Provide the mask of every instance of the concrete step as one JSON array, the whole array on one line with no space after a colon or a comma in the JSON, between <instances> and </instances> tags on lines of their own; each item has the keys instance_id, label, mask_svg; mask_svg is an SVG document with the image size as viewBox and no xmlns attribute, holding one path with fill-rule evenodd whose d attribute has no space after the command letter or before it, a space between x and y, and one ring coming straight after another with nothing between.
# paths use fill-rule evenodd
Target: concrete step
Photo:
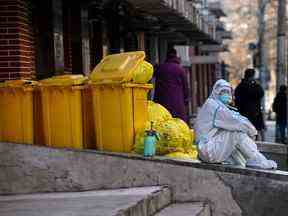
<instances>
[{"instance_id":1,"label":"concrete step","mask_svg":"<svg viewBox=\"0 0 288 216\"><path fill-rule=\"evenodd\" d=\"M156 216L211 216L210 211L210 209L208 205L200 202L197 202L193 203L179 203L173 204L167 207L160 212L155 215Z\"/></svg>"},{"instance_id":2,"label":"concrete step","mask_svg":"<svg viewBox=\"0 0 288 216\"><path fill-rule=\"evenodd\" d=\"M139 188L135 188L112 190L91 191L83 192L55 193L36 194L26 195L18 195L0 196L0 216L72 216L70 215L77 216L151 216L171 203L171 190L167 187L143 187Z\"/></svg>"}]
</instances>

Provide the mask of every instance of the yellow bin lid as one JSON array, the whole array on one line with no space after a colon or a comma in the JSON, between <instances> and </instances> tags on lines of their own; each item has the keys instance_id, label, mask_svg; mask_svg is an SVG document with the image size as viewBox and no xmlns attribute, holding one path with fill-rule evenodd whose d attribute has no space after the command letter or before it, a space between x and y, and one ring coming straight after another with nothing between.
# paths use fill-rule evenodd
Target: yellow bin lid
<instances>
[{"instance_id":1,"label":"yellow bin lid","mask_svg":"<svg viewBox=\"0 0 288 216\"><path fill-rule=\"evenodd\" d=\"M145 84L129 83L122 83L114 81L105 81L101 82L92 82L88 84L93 87L108 88L118 87L127 88L139 88L150 89L148 90L153 89L153 84Z\"/></svg>"},{"instance_id":2,"label":"yellow bin lid","mask_svg":"<svg viewBox=\"0 0 288 216\"><path fill-rule=\"evenodd\" d=\"M90 76L91 81L93 82L106 81L104 80L123 82L127 82L132 80L133 78L133 73L137 66L144 61L145 57L145 52L143 51L138 51L134 52L129 52L118 54L109 55L103 58L101 62L95 67Z\"/></svg>"},{"instance_id":3,"label":"yellow bin lid","mask_svg":"<svg viewBox=\"0 0 288 216\"><path fill-rule=\"evenodd\" d=\"M43 86L68 86L83 85L88 79L89 78L82 75L74 75L68 74L70 75L62 75L54 76L50 78L45 79L40 81L40 84Z\"/></svg>"},{"instance_id":4,"label":"yellow bin lid","mask_svg":"<svg viewBox=\"0 0 288 216\"><path fill-rule=\"evenodd\" d=\"M12 87L26 87L30 86L29 87L37 85L38 82L36 81L22 79L20 80L8 80L4 82L0 83L0 87L5 87L3 88Z\"/></svg>"}]
</instances>

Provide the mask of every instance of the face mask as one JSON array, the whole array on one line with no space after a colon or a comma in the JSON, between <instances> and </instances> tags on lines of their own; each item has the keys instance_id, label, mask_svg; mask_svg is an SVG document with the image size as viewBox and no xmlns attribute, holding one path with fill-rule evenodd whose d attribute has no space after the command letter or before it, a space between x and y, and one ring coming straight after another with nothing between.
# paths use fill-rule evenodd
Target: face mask
<instances>
[{"instance_id":1,"label":"face mask","mask_svg":"<svg viewBox=\"0 0 288 216\"><path fill-rule=\"evenodd\" d=\"M231 96L227 94L222 94L224 95L220 95L219 99L223 104L228 105L232 100Z\"/></svg>"}]
</instances>

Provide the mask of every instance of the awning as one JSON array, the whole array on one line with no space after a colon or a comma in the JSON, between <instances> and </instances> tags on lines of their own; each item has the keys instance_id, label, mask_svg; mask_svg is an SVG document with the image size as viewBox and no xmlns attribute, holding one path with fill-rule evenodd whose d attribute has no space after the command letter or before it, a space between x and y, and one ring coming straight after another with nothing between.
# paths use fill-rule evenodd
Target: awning
<instances>
[{"instance_id":1,"label":"awning","mask_svg":"<svg viewBox=\"0 0 288 216\"><path fill-rule=\"evenodd\" d=\"M207 43L213 43L215 38L213 34L214 34L213 26L209 26L209 22L205 21L196 8L194 7L192 2L185 0L126 0L135 6L136 10L157 17L163 24L172 28L176 31L184 33L190 40L204 41L202 42Z\"/></svg>"}]
</instances>

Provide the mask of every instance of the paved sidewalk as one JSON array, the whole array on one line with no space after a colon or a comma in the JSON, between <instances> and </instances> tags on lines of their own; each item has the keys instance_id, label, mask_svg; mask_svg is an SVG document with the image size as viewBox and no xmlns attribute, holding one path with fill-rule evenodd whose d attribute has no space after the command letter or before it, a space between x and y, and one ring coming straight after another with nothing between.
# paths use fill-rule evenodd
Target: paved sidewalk
<instances>
[{"instance_id":1,"label":"paved sidewalk","mask_svg":"<svg viewBox=\"0 0 288 216\"><path fill-rule=\"evenodd\" d=\"M276 122L274 121L266 121L266 125L267 129L265 132L265 137L264 141L266 142L270 142L274 143L275 141L275 132Z\"/></svg>"}]
</instances>

